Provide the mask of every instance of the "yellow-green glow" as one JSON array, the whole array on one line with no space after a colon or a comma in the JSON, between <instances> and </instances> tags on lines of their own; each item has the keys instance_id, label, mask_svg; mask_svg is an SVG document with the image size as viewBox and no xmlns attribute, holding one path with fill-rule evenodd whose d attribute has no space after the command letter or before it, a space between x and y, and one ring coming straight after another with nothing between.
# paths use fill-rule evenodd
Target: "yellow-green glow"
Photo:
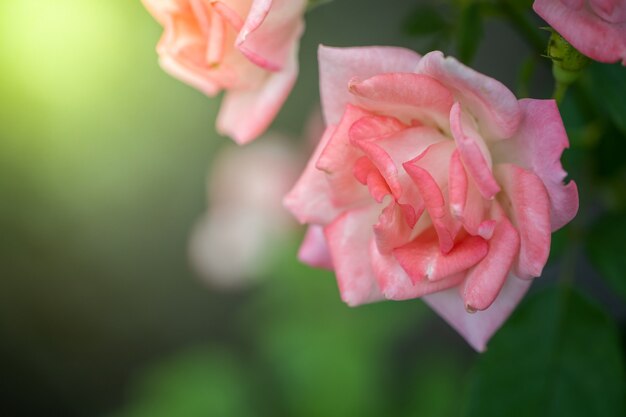
<instances>
[{"instance_id":1,"label":"yellow-green glow","mask_svg":"<svg viewBox=\"0 0 626 417\"><path fill-rule=\"evenodd\" d=\"M0 2L0 81L19 94L26 94L47 104L65 104L99 92L106 88L106 78L110 76L114 45L122 40L120 32L120 20L116 15L117 2L104 1L67 0L19 0Z\"/></svg>"},{"instance_id":2,"label":"yellow-green glow","mask_svg":"<svg viewBox=\"0 0 626 417\"><path fill-rule=\"evenodd\" d=\"M137 193L156 182L175 177L195 156L205 159L197 147L215 141L212 125L219 101L210 99L166 75L158 66L155 48L162 29L137 0L0 0L0 165L6 160L43 194L76 219L88 218L96 211L132 200ZM204 173L202 168L197 178L202 182Z\"/></svg>"}]
</instances>

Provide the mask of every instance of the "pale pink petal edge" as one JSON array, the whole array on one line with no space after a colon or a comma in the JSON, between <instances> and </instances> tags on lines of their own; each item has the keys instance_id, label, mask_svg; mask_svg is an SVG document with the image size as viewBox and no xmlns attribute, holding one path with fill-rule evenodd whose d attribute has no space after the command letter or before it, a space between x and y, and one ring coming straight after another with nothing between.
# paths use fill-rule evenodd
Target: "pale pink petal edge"
<instances>
[{"instance_id":1,"label":"pale pink petal edge","mask_svg":"<svg viewBox=\"0 0 626 417\"><path fill-rule=\"evenodd\" d=\"M529 288L532 281L520 279L510 274L499 295L488 309L472 313L467 312L458 288L453 288L424 296L424 301L449 324L478 352L486 351L488 341L507 319Z\"/></svg>"},{"instance_id":2,"label":"pale pink petal edge","mask_svg":"<svg viewBox=\"0 0 626 417\"><path fill-rule=\"evenodd\" d=\"M379 46L367 47L338 48L320 45L318 52L318 56L320 76L320 92L324 119L327 124L337 124L341 117L347 104L352 103L353 97L348 89L350 80L355 77L362 79L366 79L378 74L393 72L414 72L421 56L412 50L396 47L383 47Z\"/></svg>"}]
</instances>

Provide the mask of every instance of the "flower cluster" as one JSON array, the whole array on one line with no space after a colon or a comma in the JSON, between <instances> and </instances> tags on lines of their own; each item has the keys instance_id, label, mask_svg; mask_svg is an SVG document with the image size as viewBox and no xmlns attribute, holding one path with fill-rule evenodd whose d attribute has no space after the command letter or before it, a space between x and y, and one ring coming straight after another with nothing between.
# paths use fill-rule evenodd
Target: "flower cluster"
<instances>
[{"instance_id":1,"label":"flower cluster","mask_svg":"<svg viewBox=\"0 0 626 417\"><path fill-rule=\"evenodd\" d=\"M518 99L503 84L435 51L422 56L407 49L391 47L319 48L321 102L326 128L301 178L283 200L285 205L308 230L298 256L305 264L335 270L342 299L351 306L387 299L398 300L422 298L447 321L479 352L516 306L535 277L540 276L549 256L552 233L569 222L579 209L576 183L569 181L559 159L569 143L555 100ZM157 49L163 69L209 96L225 91L216 129L243 145L266 131L293 87L298 71L298 47L307 0L142 0L165 30ZM264 189L285 191L283 168L291 166L286 160L269 159L271 167L252 156L251 160L232 158L232 169L218 189L236 197L218 206L206 218L193 247L196 264L214 274L226 247L217 232L224 228L240 232L232 247L247 246L255 257L260 251L275 204L259 205L259 201L278 195L257 194L250 186L256 182L238 178L266 179L279 185L263 184ZM626 3L619 0L535 0L534 9L580 52L602 62L626 61ZM248 223L261 237L252 245ZM268 176L254 174L267 169ZM252 203L248 196L260 197Z\"/></svg>"}]
</instances>

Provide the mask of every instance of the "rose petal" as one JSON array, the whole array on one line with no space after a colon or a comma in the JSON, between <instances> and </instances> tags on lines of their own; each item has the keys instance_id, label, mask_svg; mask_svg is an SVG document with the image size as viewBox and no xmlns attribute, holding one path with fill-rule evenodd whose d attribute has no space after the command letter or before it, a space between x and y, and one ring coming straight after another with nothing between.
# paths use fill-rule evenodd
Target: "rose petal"
<instances>
[{"instance_id":1,"label":"rose petal","mask_svg":"<svg viewBox=\"0 0 626 417\"><path fill-rule=\"evenodd\" d=\"M473 179L469 177L467 199L464 210L460 219L465 230L472 235L479 235L486 239L490 239L495 223L491 220L485 219L488 207L491 203L482 197Z\"/></svg>"},{"instance_id":2,"label":"rose petal","mask_svg":"<svg viewBox=\"0 0 626 417\"><path fill-rule=\"evenodd\" d=\"M455 103L450 113L450 122L452 133L456 142L462 161L472 177L482 196L487 199L491 199L501 190L491 171L491 160L487 149L479 134L465 121L459 103Z\"/></svg>"},{"instance_id":3,"label":"rose petal","mask_svg":"<svg viewBox=\"0 0 626 417\"><path fill-rule=\"evenodd\" d=\"M320 155L325 148L329 140L333 135L335 130L335 126L329 126L324 133L314 153L308 162L306 168L292 189L285 197L283 201L284 206L295 216L300 223L326 224L330 223L333 219L341 213L340 209L335 207L331 202L329 185L325 173L316 168L316 163Z\"/></svg>"},{"instance_id":4,"label":"rose petal","mask_svg":"<svg viewBox=\"0 0 626 417\"><path fill-rule=\"evenodd\" d=\"M395 257L414 283L425 280L436 281L467 270L482 260L487 254L489 245L482 237L468 236L456 243L452 250L445 254L440 251L436 234L431 229L409 243L392 251Z\"/></svg>"},{"instance_id":5,"label":"rose petal","mask_svg":"<svg viewBox=\"0 0 626 417\"><path fill-rule=\"evenodd\" d=\"M172 76L197 89L209 96L213 96L219 92L220 84L209 76L204 65L204 50L205 46L202 39L202 34L196 22L188 17L169 10L165 5L160 8L156 8L156 1L146 2L146 6L163 26L164 32L157 46L157 51L159 55L159 63L163 70Z\"/></svg>"},{"instance_id":6,"label":"rose petal","mask_svg":"<svg viewBox=\"0 0 626 417\"><path fill-rule=\"evenodd\" d=\"M394 47L368 47L336 48L320 46L318 50L318 56L320 76L320 93L325 122L329 124L337 124L347 104L353 102L353 97L348 90L349 81L354 77L368 78L377 74L389 72L412 72L416 67L421 55L407 49Z\"/></svg>"},{"instance_id":7,"label":"rose petal","mask_svg":"<svg viewBox=\"0 0 626 417\"><path fill-rule=\"evenodd\" d=\"M626 3L622 0L589 0L589 4L592 10L602 19L611 23L626 23Z\"/></svg>"},{"instance_id":8,"label":"rose petal","mask_svg":"<svg viewBox=\"0 0 626 417\"><path fill-rule=\"evenodd\" d=\"M431 145L449 140L436 129L429 126L418 126L414 127L410 127L379 139L375 141L376 145L381 147L390 156L396 167L397 173L397 180L402 191L400 195L397 199L400 204L411 207L418 217L424 209L423 200L415 183L406 172L402 165L405 162L411 161L426 150Z\"/></svg>"},{"instance_id":9,"label":"rose petal","mask_svg":"<svg viewBox=\"0 0 626 417\"><path fill-rule=\"evenodd\" d=\"M395 200L390 198L390 202L383 210L378 219L378 223L373 226L375 241L380 252L387 254L391 252L395 248L403 245L409 240L415 221L408 222L402 206L398 204Z\"/></svg>"},{"instance_id":10,"label":"rose petal","mask_svg":"<svg viewBox=\"0 0 626 417\"><path fill-rule=\"evenodd\" d=\"M498 179L510 204L509 216L519 232L520 238L520 246L519 257L515 270L516 276L526 279L540 276L543 268L548 259L551 239L550 212L550 204L547 192L541 180L535 175L513 164L499 164L496 169Z\"/></svg>"},{"instance_id":11,"label":"rose petal","mask_svg":"<svg viewBox=\"0 0 626 417\"><path fill-rule=\"evenodd\" d=\"M468 178L464 167L461 161L458 149L453 152L450 160L448 184L448 190L451 214L456 218L461 219L465 208L468 190Z\"/></svg>"},{"instance_id":12,"label":"rose petal","mask_svg":"<svg viewBox=\"0 0 626 417\"><path fill-rule=\"evenodd\" d=\"M214 67L218 65L223 59L226 48L226 22L222 15L218 12L214 12L210 14L210 25L208 22L203 24L208 26L208 34L205 35L208 39L206 59L208 65ZM217 6L215 11L225 8L221 2L216 2ZM228 11L224 11L224 14L228 15Z\"/></svg>"},{"instance_id":13,"label":"rose petal","mask_svg":"<svg viewBox=\"0 0 626 417\"><path fill-rule=\"evenodd\" d=\"M376 301L383 299L367 255L372 237L371 225L375 222L377 211L368 206L367 208L348 211L338 217L329 225L325 227L324 231L334 267L342 300L351 306L355 306Z\"/></svg>"},{"instance_id":14,"label":"rose petal","mask_svg":"<svg viewBox=\"0 0 626 417\"><path fill-rule=\"evenodd\" d=\"M378 202L382 202L385 196L392 194L386 181L376 167L367 156L363 156L358 159L355 164L353 170L355 178L363 185L367 185L371 196Z\"/></svg>"},{"instance_id":15,"label":"rose petal","mask_svg":"<svg viewBox=\"0 0 626 417\"><path fill-rule=\"evenodd\" d=\"M164 25L166 20L168 16L177 13L179 13L184 10L184 7L179 0L141 0L144 6L153 16L161 25Z\"/></svg>"},{"instance_id":16,"label":"rose petal","mask_svg":"<svg viewBox=\"0 0 626 417\"><path fill-rule=\"evenodd\" d=\"M498 142L491 148L494 159L501 163L511 162L536 174L543 182L549 195L551 208L550 213L552 231L559 229L569 222L576 214L578 210L578 192L576 184L571 180L566 186L563 182L567 174L563 169L560 159L563 152L569 145L565 129L556 104L553 100L539 100L525 99L520 101L523 117L519 130L510 140Z\"/></svg>"},{"instance_id":17,"label":"rose petal","mask_svg":"<svg viewBox=\"0 0 626 417\"><path fill-rule=\"evenodd\" d=\"M399 180L398 171L394 162L384 149L374 143L366 141L357 141L356 146L361 149L377 169L381 176L386 182L389 189L393 194L395 198L399 199L402 194L402 188Z\"/></svg>"},{"instance_id":18,"label":"rose petal","mask_svg":"<svg viewBox=\"0 0 626 417\"><path fill-rule=\"evenodd\" d=\"M489 253L467 274L463 289L463 298L467 311L485 310L494 302L506 280L519 250L519 234L505 216L498 220L493 236L489 241Z\"/></svg>"},{"instance_id":19,"label":"rose petal","mask_svg":"<svg viewBox=\"0 0 626 417\"><path fill-rule=\"evenodd\" d=\"M377 75L364 80L355 77L350 80L349 89L352 94L359 98L358 102L366 108L378 111L382 111L400 118L407 122L414 120L425 122L431 121L436 125L447 130L448 124L448 115L453 102L453 97L449 90L438 81L428 76L411 73L399 73L395 72Z\"/></svg>"},{"instance_id":20,"label":"rose petal","mask_svg":"<svg viewBox=\"0 0 626 417\"><path fill-rule=\"evenodd\" d=\"M244 21L242 17L236 10L232 8L223 1L213 1L211 4L212 8L237 32L241 31ZM203 0L194 0L202 3Z\"/></svg>"},{"instance_id":21,"label":"rose petal","mask_svg":"<svg viewBox=\"0 0 626 417\"><path fill-rule=\"evenodd\" d=\"M198 25L205 38L209 36L211 28L210 17L210 11L205 3L200 0L189 0L189 7L190 7Z\"/></svg>"},{"instance_id":22,"label":"rose petal","mask_svg":"<svg viewBox=\"0 0 626 417\"><path fill-rule=\"evenodd\" d=\"M193 267L203 277L215 285L226 288L243 287L258 275L258 271L264 269L269 250L267 242L276 237L273 233L273 225L267 221L263 214L257 211L235 206L218 206L212 207L198 222L194 228L190 239L189 254ZM233 252L237 252L237 257L232 256Z\"/></svg>"},{"instance_id":23,"label":"rose petal","mask_svg":"<svg viewBox=\"0 0 626 417\"><path fill-rule=\"evenodd\" d=\"M353 173L356 179L363 185L367 185L368 181L368 177L373 173L379 173L376 167L369 158L365 156L361 156L355 161L353 169Z\"/></svg>"},{"instance_id":24,"label":"rose petal","mask_svg":"<svg viewBox=\"0 0 626 417\"><path fill-rule=\"evenodd\" d=\"M333 266L332 261L322 226L312 225L308 227L308 228L298 253L298 259L302 262L313 267L333 270Z\"/></svg>"},{"instance_id":25,"label":"rose petal","mask_svg":"<svg viewBox=\"0 0 626 417\"><path fill-rule=\"evenodd\" d=\"M334 133L323 150L317 162L316 167L326 173L326 177L330 184L331 196L334 205L338 207L350 205L352 203L359 202L363 200L367 201L367 195L355 180L354 175L353 167L357 159L362 156L362 152L351 144L349 138L349 132L350 128L354 122L370 114L356 106L347 105L342 118Z\"/></svg>"},{"instance_id":26,"label":"rose petal","mask_svg":"<svg viewBox=\"0 0 626 417\"><path fill-rule=\"evenodd\" d=\"M413 160L403 164L405 170L416 184L422 197L434 227L439 237L440 248L443 253L449 252L453 247L456 234L459 230L458 223L450 215L445 197L442 191L442 186L446 185L447 177L446 169L455 145L450 140L429 146L425 151Z\"/></svg>"},{"instance_id":27,"label":"rose petal","mask_svg":"<svg viewBox=\"0 0 626 417\"><path fill-rule=\"evenodd\" d=\"M377 115L370 115L362 118L353 123L349 131L349 135L351 143L355 143L359 141L368 141L382 139L409 127L394 117L381 116Z\"/></svg>"},{"instance_id":28,"label":"rose petal","mask_svg":"<svg viewBox=\"0 0 626 417\"><path fill-rule=\"evenodd\" d=\"M465 274L457 274L436 281L422 280L414 283L393 255L382 254L379 250L375 242L371 242L369 254L373 269L378 281L378 284L385 298L392 300L406 300L420 297L456 286L463 280Z\"/></svg>"},{"instance_id":29,"label":"rose petal","mask_svg":"<svg viewBox=\"0 0 626 417\"><path fill-rule=\"evenodd\" d=\"M448 185L448 191L450 202L450 211L454 218L460 221L467 232L472 235L477 235L487 239L491 238L495 225L494 220L485 220L486 208L486 202L480 194L472 178L468 177L460 157L458 150L455 150L450 161Z\"/></svg>"},{"instance_id":30,"label":"rose petal","mask_svg":"<svg viewBox=\"0 0 626 417\"><path fill-rule=\"evenodd\" d=\"M356 179L363 185L367 185L371 195L379 204L388 195L392 194L386 180L383 178L378 169L366 155L357 160L354 166L354 174ZM398 203L398 207L402 214L409 228L413 228L421 215L423 211L423 205L420 198L417 202L415 197L411 200L413 204L406 204ZM405 193L403 196L406 197Z\"/></svg>"},{"instance_id":31,"label":"rose petal","mask_svg":"<svg viewBox=\"0 0 626 417\"><path fill-rule=\"evenodd\" d=\"M303 32L304 26L302 17L306 4L306 0L254 0L241 30L238 35L236 42L236 47L254 63L270 71L278 71L284 68L286 64L290 59L291 50Z\"/></svg>"},{"instance_id":32,"label":"rose petal","mask_svg":"<svg viewBox=\"0 0 626 417\"><path fill-rule=\"evenodd\" d=\"M475 349L480 352L485 351L487 342L491 337L502 325L514 309L528 289L532 281L519 279L510 274L494 303L487 310L470 313L466 311L464 302L457 288L453 288L443 291L433 293L425 296L423 300L449 324L458 331L465 340Z\"/></svg>"},{"instance_id":33,"label":"rose petal","mask_svg":"<svg viewBox=\"0 0 626 417\"><path fill-rule=\"evenodd\" d=\"M182 63L173 56L166 53L159 56L159 64L164 71L173 77L176 78L210 97L215 96L221 89L219 85L211 79L206 77L203 71L197 68L188 66Z\"/></svg>"},{"instance_id":34,"label":"rose petal","mask_svg":"<svg viewBox=\"0 0 626 417\"><path fill-rule=\"evenodd\" d=\"M456 99L461 102L464 108L471 109L472 114L476 117L481 131L487 139L497 139L508 138L516 131L520 118L520 111L517 100L507 87L498 81L477 72L465 66L452 57L445 57L439 50L429 53L422 58L415 72L433 77L452 91Z\"/></svg>"},{"instance_id":35,"label":"rose petal","mask_svg":"<svg viewBox=\"0 0 626 417\"><path fill-rule=\"evenodd\" d=\"M220 133L231 137L239 144L246 144L257 137L266 130L277 114L290 92L295 82L298 73L297 50L297 44L293 44L292 53L285 68L280 72L268 74L264 82L257 89L231 90L226 93L222 102L217 121L217 128Z\"/></svg>"}]
</instances>

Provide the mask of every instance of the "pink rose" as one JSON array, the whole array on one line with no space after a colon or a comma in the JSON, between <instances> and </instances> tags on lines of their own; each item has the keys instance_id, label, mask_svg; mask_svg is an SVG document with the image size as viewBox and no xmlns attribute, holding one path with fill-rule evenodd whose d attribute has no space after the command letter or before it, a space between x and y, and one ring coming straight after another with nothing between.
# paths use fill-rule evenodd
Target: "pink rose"
<instances>
[{"instance_id":1,"label":"pink rose","mask_svg":"<svg viewBox=\"0 0 626 417\"><path fill-rule=\"evenodd\" d=\"M559 158L569 143L554 100L518 100L503 84L466 67L437 51L421 57L408 49L386 47L338 48L321 47L319 53L322 105L327 128L316 151L302 175L283 202L301 222L310 224L299 257L308 264L334 268L343 301L352 306L384 299L401 300L421 297L459 332L476 350L483 351L489 338L499 328L526 291L534 277L540 276L549 255L551 232L568 223L578 211L578 196L575 183L562 184L566 175Z\"/></svg>"},{"instance_id":2,"label":"pink rose","mask_svg":"<svg viewBox=\"0 0 626 417\"><path fill-rule=\"evenodd\" d=\"M535 0L533 7L537 13L572 45L583 54L597 61L609 63L621 60L623 65L626 65L626 1L622 0Z\"/></svg>"},{"instance_id":3,"label":"pink rose","mask_svg":"<svg viewBox=\"0 0 626 417\"><path fill-rule=\"evenodd\" d=\"M161 65L164 70L209 96L214 96L222 90L227 90L217 120L217 129L222 134L231 136L237 143L244 144L254 139L266 130L284 103L296 80L298 69L297 55L299 39L304 27L303 16L307 0L142 0L146 7L164 28L164 33L157 47Z\"/></svg>"},{"instance_id":4,"label":"pink rose","mask_svg":"<svg viewBox=\"0 0 626 417\"><path fill-rule=\"evenodd\" d=\"M281 199L293 184L302 165L299 153L288 145L290 141L273 134L243 149L228 147L217 154L212 164L208 177L208 192L209 208L196 225L191 236L189 252L192 265L202 278L213 285L228 289L243 287L261 276L276 245L286 240L295 230L294 220L281 205Z\"/></svg>"}]
</instances>

